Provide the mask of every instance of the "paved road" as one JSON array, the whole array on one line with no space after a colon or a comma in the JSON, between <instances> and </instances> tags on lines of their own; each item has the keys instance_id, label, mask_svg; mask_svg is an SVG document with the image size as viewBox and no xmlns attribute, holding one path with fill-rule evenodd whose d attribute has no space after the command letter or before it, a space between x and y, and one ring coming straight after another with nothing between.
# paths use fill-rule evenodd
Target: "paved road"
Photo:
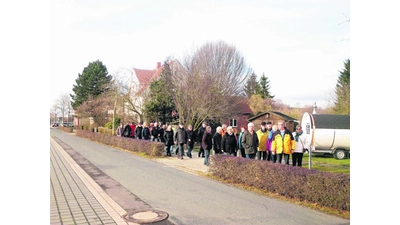
<instances>
[{"instance_id":1,"label":"paved road","mask_svg":"<svg viewBox=\"0 0 400 225\"><path fill-rule=\"evenodd\" d=\"M51 129L51 135L61 143L77 152L82 158L91 163L99 170L121 185L128 196L134 196L132 201L137 201L131 208L150 207L167 212L169 216L168 221L177 224L289 224L318 224L333 225L350 224L350 221L321 213L301 206L260 195L224 184L210 179L180 170L159 162L137 156L127 152L74 136L56 129ZM106 192L112 196L120 191L113 191L118 185L107 187ZM129 203L125 202L123 208L127 208ZM123 199L123 194L118 197ZM183 160L191 160L187 158Z\"/></svg>"}]
</instances>

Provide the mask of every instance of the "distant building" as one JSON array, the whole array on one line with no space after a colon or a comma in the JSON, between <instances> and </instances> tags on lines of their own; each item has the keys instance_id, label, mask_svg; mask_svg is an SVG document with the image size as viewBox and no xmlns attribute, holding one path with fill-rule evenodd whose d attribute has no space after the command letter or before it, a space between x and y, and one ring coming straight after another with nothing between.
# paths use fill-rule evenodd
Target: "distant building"
<instances>
[{"instance_id":1,"label":"distant building","mask_svg":"<svg viewBox=\"0 0 400 225\"><path fill-rule=\"evenodd\" d=\"M272 122L272 124L277 124L278 121L281 120L285 121L285 125L287 129L291 131L295 131L295 124L298 120L292 117L286 115L282 113L274 111L268 111L266 112L260 113L256 115L249 118L248 121L254 123L255 127L255 129L257 129L261 127L261 122Z\"/></svg>"}]
</instances>

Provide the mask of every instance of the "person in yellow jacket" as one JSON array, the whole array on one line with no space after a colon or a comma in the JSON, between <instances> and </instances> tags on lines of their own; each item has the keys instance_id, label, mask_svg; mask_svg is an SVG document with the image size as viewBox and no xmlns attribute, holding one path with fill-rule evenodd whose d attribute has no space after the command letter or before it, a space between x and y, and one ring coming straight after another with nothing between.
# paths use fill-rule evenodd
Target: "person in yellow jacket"
<instances>
[{"instance_id":1,"label":"person in yellow jacket","mask_svg":"<svg viewBox=\"0 0 400 225\"><path fill-rule=\"evenodd\" d=\"M295 148L295 142L294 138L292 134L284 125L284 121L280 120L277 124L278 126L278 130L273 133L272 138L271 150L273 155L275 155L278 163L281 163L282 159L282 155L283 155L285 164L289 165L289 159L290 155L294 152Z\"/></svg>"},{"instance_id":2,"label":"person in yellow jacket","mask_svg":"<svg viewBox=\"0 0 400 225\"><path fill-rule=\"evenodd\" d=\"M257 151L257 160L261 160L262 157L262 160L266 160L266 147L268 136L268 132L266 122L261 122L261 127L256 133L259 140L259 143Z\"/></svg>"}]
</instances>

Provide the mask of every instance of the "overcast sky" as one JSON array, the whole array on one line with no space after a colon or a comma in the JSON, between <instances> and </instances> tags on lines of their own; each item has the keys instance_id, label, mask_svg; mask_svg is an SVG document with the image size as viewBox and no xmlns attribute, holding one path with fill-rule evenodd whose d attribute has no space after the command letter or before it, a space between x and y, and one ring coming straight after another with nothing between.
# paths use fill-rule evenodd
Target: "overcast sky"
<instances>
[{"instance_id":1,"label":"overcast sky","mask_svg":"<svg viewBox=\"0 0 400 225\"><path fill-rule=\"evenodd\" d=\"M95 0L75 1L61 0L51 2L51 38L50 105L64 93L70 94L78 76L89 63L98 60L105 64L110 74L122 68L132 68L153 69L157 62L163 62L169 55L179 59L185 54L209 41L221 40L233 45L239 50L258 76L264 74L269 78L271 87L270 92L276 99L292 106L312 105L315 101L321 107L325 107L330 100L339 75L344 66L344 61L350 57L350 0L264 0L260 1L250 0L213 1L209 0L196 1L182 0L151 0L143 1L123 0L103 1Z\"/></svg>"}]
</instances>

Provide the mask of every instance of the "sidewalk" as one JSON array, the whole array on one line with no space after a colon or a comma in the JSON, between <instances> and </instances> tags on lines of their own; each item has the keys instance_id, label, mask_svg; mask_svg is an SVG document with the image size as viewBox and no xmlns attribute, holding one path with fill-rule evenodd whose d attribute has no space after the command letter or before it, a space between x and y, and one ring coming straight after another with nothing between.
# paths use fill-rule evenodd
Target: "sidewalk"
<instances>
[{"instance_id":1,"label":"sidewalk","mask_svg":"<svg viewBox=\"0 0 400 225\"><path fill-rule=\"evenodd\" d=\"M129 207L125 204L119 204L112 199L90 176L74 159L70 155L70 151L63 148L54 138L50 137L50 220L50 224L54 225L65 224L122 224L126 225L135 224L139 224L145 222L149 224L172 224L167 218L169 214L145 206L140 203L135 202L135 207ZM174 155L171 157L153 159L160 163L197 175L203 174L207 173L208 167L204 165L204 159L194 154L193 159L185 156L183 160ZM121 190L114 190L120 194L120 199L124 199L134 205L128 196L121 194ZM128 210L134 208L138 210Z\"/></svg>"},{"instance_id":2,"label":"sidewalk","mask_svg":"<svg viewBox=\"0 0 400 225\"><path fill-rule=\"evenodd\" d=\"M50 224L129 224L120 217L127 212L114 202L83 170L61 147L58 143L51 138L51 156L50 161L51 165L50 176L51 183L50 192Z\"/></svg>"}]
</instances>

